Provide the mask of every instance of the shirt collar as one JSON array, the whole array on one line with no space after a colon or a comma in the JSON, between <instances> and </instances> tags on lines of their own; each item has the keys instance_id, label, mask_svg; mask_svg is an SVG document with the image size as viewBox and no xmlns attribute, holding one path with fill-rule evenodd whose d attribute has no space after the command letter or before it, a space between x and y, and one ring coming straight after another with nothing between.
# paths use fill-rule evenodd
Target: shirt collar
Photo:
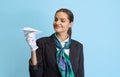
<instances>
[{"instance_id":1,"label":"shirt collar","mask_svg":"<svg viewBox=\"0 0 120 77\"><path fill-rule=\"evenodd\" d=\"M56 34L55 34L57 38L60 42L64 43L69 41L69 35L68 38L63 41L58 38Z\"/></svg>"}]
</instances>

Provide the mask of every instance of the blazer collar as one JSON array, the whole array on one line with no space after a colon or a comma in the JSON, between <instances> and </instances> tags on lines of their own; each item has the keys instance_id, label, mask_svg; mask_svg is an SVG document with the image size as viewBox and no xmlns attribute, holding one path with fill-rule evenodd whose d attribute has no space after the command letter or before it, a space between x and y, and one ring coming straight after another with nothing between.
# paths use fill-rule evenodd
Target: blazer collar
<instances>
[{"instance_id":1,"label":"blazer collar","mask_svg":"<svg viewBox=\"0 0 120 77\"><path fill-rule=\"evenodd\" d=\"M71 60L74 60L75 55L77 55L77 53L78 45L75 43L74 42L71 38L70 52L70 56ZM50 38L49 43L51 47L54 51L56 53L57 52L55 43L53 37L53 33L49 38L49 40Z\"/></svg>"},{"instance_id":2,"label":"blazer collar","mask_svg":"<svg viewBox=\"0 0 120 77\"><path fill-rule=\"evenodd\" d=\"M76 64L76 55L78 55L78 46L72 39L71 41L70 50L69 57L70 55L70 60L73 67L73 70L75 70ZM48 41L50 48L51 46L51 52L52 50L53 54L56 54L57 51L55 43L53 37L53 33L49 38L51 40ZM57 58L53 59L53 62L55 62L57 66L56 59Z\"/></svg>"}]
</instances>

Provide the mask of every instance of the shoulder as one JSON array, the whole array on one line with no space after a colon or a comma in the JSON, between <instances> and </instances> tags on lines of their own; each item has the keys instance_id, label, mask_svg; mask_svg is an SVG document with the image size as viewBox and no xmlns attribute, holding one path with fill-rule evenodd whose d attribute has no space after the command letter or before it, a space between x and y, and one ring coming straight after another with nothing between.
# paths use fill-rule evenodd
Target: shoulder
<instances>
[{"instance_id":1,"label":"shoulder","mask_svg":"<svg viewBox=\"0 0 120 77\"><path fill-rule=\"evenodd\" d=\"M47 42L53 42L52 35L44 37L42 37L36 40L38 41L35 42L40 43L47 43L45 42L49 43Z\"/></svg>"},{"instance_id":2,"label":"shoulder","mask_svg":"<svg viewBox=\"0 0 120 77\"><path fill-rule=\"evenodd\" d=\"M43 42L47 40L48 40L49 37L43 37L36 40L39 41L43 41Z\"/></svg>"},{"instance_id":3,"label":"shoulder","mask_svg":"<svg viewBox=\"0 0 120 77\"><path fill-rule=\"evenodd\" d=\"M44 43L50 41L50 37L44 37L37 39L37 41L35 42L40 43Z\"/></svg>"},{"instance_id":4,"label":"shoulder","mask_svg":"<svg viewBox=\"0 0 120 77\"><path fill-rule=\"evenodd\" d=\"M71 43L78 46L83 47L83 44L80 42L76 40L72 39L71 38Z\"/></svg>"}]
</instances>

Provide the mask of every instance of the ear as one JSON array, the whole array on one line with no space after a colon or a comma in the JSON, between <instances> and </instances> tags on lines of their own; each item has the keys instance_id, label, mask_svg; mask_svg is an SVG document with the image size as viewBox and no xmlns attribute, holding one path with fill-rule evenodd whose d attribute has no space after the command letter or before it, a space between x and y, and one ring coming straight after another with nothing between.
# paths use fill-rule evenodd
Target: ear
<instances>
[{"instance_id":1,"label":"ear","mask_svg":"<svg viewBox=\"0 0 120 77\"><path fill-rule=\"evenodd\" d=\"M69 28L70 27L72 27L73 23L74 22L70 22Z\"/></svg>"}]
</instances>

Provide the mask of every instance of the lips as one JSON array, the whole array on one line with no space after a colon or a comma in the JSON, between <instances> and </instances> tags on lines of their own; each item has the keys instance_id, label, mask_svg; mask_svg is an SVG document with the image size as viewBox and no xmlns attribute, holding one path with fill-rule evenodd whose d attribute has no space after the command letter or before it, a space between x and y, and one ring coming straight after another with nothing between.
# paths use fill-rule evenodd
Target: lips
<instances>
[{"instance_id":1,"label":"lips","mask_svg":"<svg viewBox=\"0 0 120 77\"><path fill-rule=\"evenodd\" d=\"M59 25L54 25L54 28L57 29L61 28L61 26Z\"/></svg>"}]
</instances>

